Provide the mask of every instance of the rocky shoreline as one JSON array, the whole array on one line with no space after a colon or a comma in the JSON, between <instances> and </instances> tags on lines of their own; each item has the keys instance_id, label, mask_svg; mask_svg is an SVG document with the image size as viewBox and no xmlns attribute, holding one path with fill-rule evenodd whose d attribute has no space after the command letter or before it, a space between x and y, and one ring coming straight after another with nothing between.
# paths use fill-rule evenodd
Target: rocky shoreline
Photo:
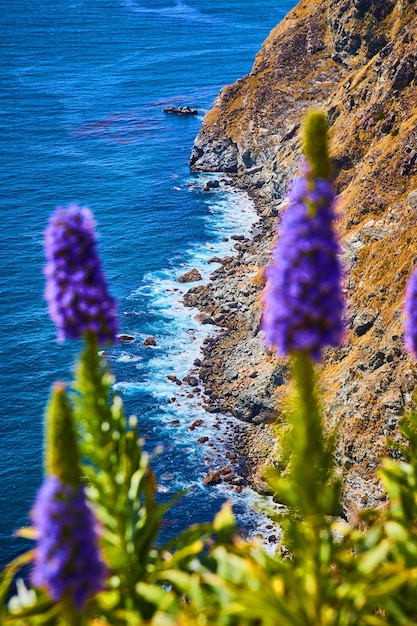
<instances>
[{"instance_id":1,"label":"rocky shoreline","mask_svg":"<svg viewBox=\"0 0 417 626\"><path fill-rule=\"evenodd\" d=\"M267 494L269 490L262 477L264 467L269 463L275 443L272 425L276 417L276 387L285 383L287 371L286 366L275 361L265 347L260 331L261 305L260 297L264 284L264 270L269 260L276 220L269 209L265 209L252 192L260 220L253 227L249 237L237 233L229 237L235 242L236 255L210 259L208 263L219 264L218 268L213 271L208 284L192 286L184 296L184 306L199 308L202 323L212 324L222 329L220 333L205 340L203 347L203 358L195 363L197 374L204 388L206 411L221 414L221 420L232 416L240 421L233 420L231 447L225 454L230 464L229 473L223 467L211 468L206 477L206 484L216 484L221 481L239 485L240 489L245 486L253 487L258 493ZM242 183L232 178L231 182L241 189Z\"/></svg>"},{"instance_id":2,"label":"rocky shoreline","mask_svg":"<svg viewBox=\"0 0 417 626\"><path fill-rule=\"evenodd\" d=\"M276 426L283 422L278 406L288 393L289 372L287 359L277 359L265 346L260 328L262 308L261 294L265 284L264 273L270 260L278 213L287 205L285 200L271 200L268 204L260 194L241 178L230 176L231 185L250 194L260 219L253 227L248 238L238 233L231 237L237 255L211 259L207 262L220 265L212 273L208 284L191 286L183 298L184 306L198 308L201 322L221 328L221 332L204 340L203 358L196 361L192 374L197 376L204 389L204 407L207 412L217 414L222 422L219 442L197 441L218 450L223 445L225 454L219 454L217 464L207 457L208 467L205 484L214 485L222 482L239 492L247 485L263 496L271 493L265 479L265 470L279 461L281 451ZM399 416L411 402L416 378L401 345L401 336L394 335L386 352L374 347L369 350L369 367L360 362L357 368L375 372L371 384L376 393L383 391L388 399L386 406L391 424L385 434L395 437ZM341 432L340 445L337 458L341 470L346 476L344 511L347 518L352 518L361 506L379 504L385 497L375 473L377 461L367 457L373 432L361 442L351 443L352 433ZM358 406L364 394L364 386L369 387L369 375L361 386L350 368L340 388L341 394L332 404L326 403L325 411L329 424L335 424L334 414L342 407ZM351 307L346 321L355 337L364 337L371 329L382 334L378 317ZM343 244L343 261L346 268L354 266L357 252L356 239ZM325 360L327 367L342 362L349 353L349 346L345 345L339 349L329 350ZM354 444L360 450L364 461L362 475L349 459ZM401 364L407 368L397 382L394 374ZM416 191L407 198L410 209L414 208ZM375 457L382 448L382 443L374 441ZM198 281L198 276L190 276L190 282ZM325 395L329 384L323 383ZM364 412L370 407L362 406Z\"/></svg>"}]
</instances>

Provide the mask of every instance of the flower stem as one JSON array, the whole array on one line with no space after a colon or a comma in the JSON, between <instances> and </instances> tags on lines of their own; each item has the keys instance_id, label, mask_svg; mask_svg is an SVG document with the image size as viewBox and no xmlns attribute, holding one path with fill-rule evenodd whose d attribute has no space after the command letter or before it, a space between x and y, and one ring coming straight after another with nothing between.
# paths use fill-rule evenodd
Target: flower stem
<instances>
[{"instance_id":1,"label":"flower stem","mask_svg":"<svg viewBox=\"0 0 417 626\"><path fill-rule=\"evenodd\" d=\"M295 352L292 364L295 395L296 411L290 415L292 429L293 455L292 477L299 494L300 513L304 516L313 515L318 512L318 501L321 479L320 464L321 460L323 431L322 418L315 391L315 379L313 363L306 352Z\"/></svg>"}]
</instances>

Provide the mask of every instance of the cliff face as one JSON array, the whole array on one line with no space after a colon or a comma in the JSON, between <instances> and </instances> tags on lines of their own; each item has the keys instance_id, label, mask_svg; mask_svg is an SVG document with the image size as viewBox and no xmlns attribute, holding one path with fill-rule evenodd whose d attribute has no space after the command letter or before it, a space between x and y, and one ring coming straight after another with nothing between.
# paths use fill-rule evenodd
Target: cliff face
<instances>
[{"instance_id":1,"label":"cliff face","mask_svg":"<svg viewBox=\"0 0 417 626\"><path fill-rule=\"evenodd\" d=\"M206 116L191 155L191 166L197 170L230 172L251 177L264 191L266 198L270 193L279 198L297 149L297 132L303 113L312 106L328 109L333 128L334 147L342 137L350 143L349 149L337 150L345 157L339 166L349 170L360 162L374 142L375 134L384 135L393 130L399 131L408 114L414 115L413 104L416 64L415 19L417 15L414 1L400 0L321 0L314 2L301 2L271 33L257 56L251 73L221 91L212 109ZM346 132L346 123L350 126L348 135L340 135ZM365 130L367 136L354 137ZM348 160L354 152L354 163Z\"/></svg>"},{"instance_id":2,"label":"cliff face","mask_svg":"<svg viewBox=\"0 0 417 626\"><path fill-rule=\"evenodd\" d=\"M379 489L374 471L382 454L388 453L387 436L396 437L398 419L410 400L417 381L417 369L402 347L402 303L405 283L417 260L417 2L411 0L302 0L268 36L249 74L221 91L212 109L206 116L191 155L191 166L196 170L228 172L254 193L263 214L263 230L235 271L252 295L247 304L247 312L228 321L228 341L235 345L235 353L245 360L243 345L259 341L259 308L256 299L261 287L256 277L267 260L277 212L291 177L297 172L300 152L298 130L305 111L313 107L327 111L330 128L330 143L338 194L339 228L346 270L347 330L344 348L328 352L321 372L328 421L340 425L341 439L338 461L347 474L346 510L378 501ZM248 379L252 366L241 367L236 378L231 375L233 349L227 347L230 381L219 364L215 373L220 406L250 421L257 399L253 380ZM285 372L285 363L269 362L260 344L246 355L246 360L256 358L258 375L266 379L258 391L268 398L257 414L259 427L263 429L271 414L271 379ZM245 410L240 411L242 390L253 388L254 393L247 393ZM221 340L217 347L217 363L221 363Z\"/></svg>"}]
</instances>

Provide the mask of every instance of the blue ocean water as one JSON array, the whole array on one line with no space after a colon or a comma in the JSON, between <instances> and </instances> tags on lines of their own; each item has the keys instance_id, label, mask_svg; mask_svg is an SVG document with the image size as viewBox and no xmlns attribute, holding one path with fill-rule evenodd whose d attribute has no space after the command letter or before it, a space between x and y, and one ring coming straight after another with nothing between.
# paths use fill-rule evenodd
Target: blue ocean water
<instances>
[{"instance_id":1,"label":"blue ocean water","mask_svg":"<svg viewBox=\"0 0 417 626\"><path fill-rule=\"evenodd\" d=\"M0 165L1 246L0 251L0 446L0 568L22 549L22 542L12 536L15 529L28 523L28 514L42 477L42 419L52 381L69 378L79 345L58 345L42 297L44 287L42 240L46 220L56 205L76 201L91 208L98 224L100 252L113 295L118 299L122 332L133 335L137 341L114 348L108 355L128 414L136 413L148 450L162 443L165 452L154 461L162 495L186 488L188 492L167 518L163 533L173 535L190 522L209 520L229 493L223 488L207 489L202 485L208 453L195 439L214 432L220 418L206 414L200 402L167 380L167 375L186 376L208 332L180 302L185 289L175 280L190 267L199 267L206 281L214 267L205 263L210 256L229 253L231 244L222 240L232 233L246 233L257 219L250 201L244 194L232 190L207 193L200 191L207 176L190 173L188 158L203 115L221 88L248 72L265 37L296 2L286 0L190 0L21 0L9 4L1 16ZM198 108L197 117L179 117L163 113L164 106L185 104ZM242 525L255 524L244 495L233 502ZM156 337L156 348L144 348L143 341L149 334ZM197 434L187 428L197 418L205 420ZM226 419L220 424L225 438L231 426Z\"/></svg>"}]
</instances>

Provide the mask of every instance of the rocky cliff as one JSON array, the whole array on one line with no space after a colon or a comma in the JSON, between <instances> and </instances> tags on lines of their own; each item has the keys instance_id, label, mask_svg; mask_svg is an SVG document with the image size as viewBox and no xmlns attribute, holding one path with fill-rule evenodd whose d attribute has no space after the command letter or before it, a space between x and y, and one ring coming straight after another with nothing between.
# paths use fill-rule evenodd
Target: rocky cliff
<instances>
[{"instance_id":1,"label":"rocky cliff","mask_svg":"<svg viewBox=\"0 0 417 626\"><path fill-rule=\"evenodd\" d=\"M399 417L410 402L417 380L417 369L402 347L402 302L406 279L417 262L417 2L409 0L302 0L268 36L249 74L221 91L211 111L206 115L192 152L190 165L196 170L230 173L235 182L251 191L261 212L261 224L252 241L238 241L239 259L225 260L208 287L191 289L186 300L217 316L225 331L220 338L208 343L200 375L205 383L211 410L228 411L254 425L245 445L254 482L272 451L271 420L279 422L279 413L274 410L276 399L286 395L287 365L265 352L259 330L260 308L259 295L263 285L262 271L268 260L277 219L290 178L297 172L300 154L298 130L304 113L312 107L327 111L338 201L339 229L346 271L347 329L344 346L327 354L320 373L329 424L338 424L340 431L339 461L347 480L345 500L347 515L367 504L376 504L382 496L374 473L382 455L390 453L387 437L396 437Z\"/></svg>"}]
</instances>

